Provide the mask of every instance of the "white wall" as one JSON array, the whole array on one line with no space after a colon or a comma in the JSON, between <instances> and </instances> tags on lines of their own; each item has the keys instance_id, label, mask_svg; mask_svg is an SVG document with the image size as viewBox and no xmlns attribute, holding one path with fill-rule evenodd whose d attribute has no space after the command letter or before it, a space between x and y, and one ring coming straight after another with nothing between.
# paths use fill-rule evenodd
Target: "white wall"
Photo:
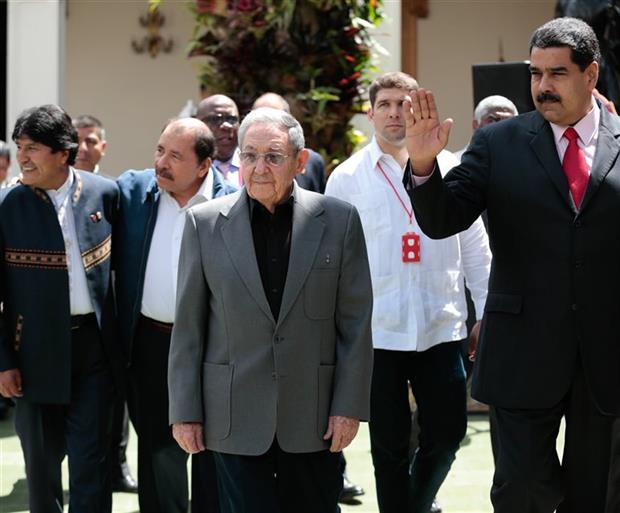
<instances>
[{"instance_id":1,"label":"white wall","mask_svg":"<svg viewBox=\"0 0 620 513\"><path fill-rule=\"evenodd\" d=\"M155 59L146 54L136 54L131 47L132 39L141 40L147 31L139 24L139 17L146 14L147 0L125 1L89 1L69 0L66 39L66 106L71 115L92 114L99 118L107 129L108 153L101 162L102 172L116 176L126 169L152 167L154 149L161 129L166 120L177 115L188 99L197 99L200 58L187 59L185 50L194 26L194 21L184 2L167 0L161 9L166 21L159 33L166 39L172 38L175 44L171 53L160 53Z\"/></svg>"},{"instance_id":2,"label":"white wall","mask_svg":"<svg viewBox=\"0 0 620 513\"><path fill-rule=\"evenodd\" d=\"M502 41L505 61L528 60L529 38L535 29L553 17L555 0L479 0L475 1L455 0L430 0L430 17L418 21L418 80L423 87L430 88L435 94L442 118L451 117L455 120L449 143L449 149L458 150L466 144L471 134L471 120L474 112L471 71L471 64L494 62L498 61L500 40Z\"/></svg>"},{"instance_id":3,"label":"white wall","mask_svg":"<svg viewBox=\"0 0 620 513\"><path fill-rule=\"evenodd\" d=\"M175 48L171 54L161 54L156 58L135 54L131 48L131 38L140 38L147 33L138 23L138 18L146 12L146 0L138 0L129 2L68 0L68 17L66 21L66 43L65 104L71 114L92 113L103 121L108 131L109 151L102 163L105 172L115 175L130 167L143 168L151 165L153 149L162 125L167 118L176 115L189 97L196 100L198 96L197 76L202 58L186 59L185 48L195 24L185 2L166 0L161 9L167 20L160 33L175 40ZM471 64L497 61L500 37L506 60L523 60L527 58L529 37L534 29L552 16L555 0L476 0L429 0L430 16L418 21L418 72L416 77L423 86L431 88L436 94L443 117L453 117L456 123L452 133L449 148L455 150L467 143L471 132L472 103ZM388 18L376 31L377 39L391 54L381 59L380 66L382 72L400 69L400 1L386 0L384 5ZM364 116L358 116L355 124L368 134L372 132Z\"/></svg>"},{"instance_id":4,"label":"white wall","mask_svg":"<svg viewBox=\"0 0 620 513\"><path fill-rule=\"evenodd\" d=\"M7 116L6 133L9 140L16 119L24 109L37 105L61 102L64 88L63 64L64 60L64 0L40 0L35 2L23 0L10 0L7 5ZM17 166L13 163L11 175L18 173Z\"/></svg>"}]
</instances>

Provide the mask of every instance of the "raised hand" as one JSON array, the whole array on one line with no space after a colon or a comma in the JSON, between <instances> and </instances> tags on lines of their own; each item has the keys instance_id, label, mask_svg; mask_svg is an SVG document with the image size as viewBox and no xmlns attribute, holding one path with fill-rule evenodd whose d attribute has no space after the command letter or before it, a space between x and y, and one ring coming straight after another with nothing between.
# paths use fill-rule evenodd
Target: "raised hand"
<instances>
[{"instance_id":1,"label":"raised hand","mask_svg":"<svg viewBox=\"0 0 620 513\"><path fill-rule=\"evenodd\" d=\"M406 128L405 141L415 176L427 176L432 172L436 156L444 149L447 144L450 130L453 124L453 120L449 118L440 123L434 97L431 91L420 88L416 91L410 91L410 99L405 100L403 106Z\"/></svg>"}]
</instances>

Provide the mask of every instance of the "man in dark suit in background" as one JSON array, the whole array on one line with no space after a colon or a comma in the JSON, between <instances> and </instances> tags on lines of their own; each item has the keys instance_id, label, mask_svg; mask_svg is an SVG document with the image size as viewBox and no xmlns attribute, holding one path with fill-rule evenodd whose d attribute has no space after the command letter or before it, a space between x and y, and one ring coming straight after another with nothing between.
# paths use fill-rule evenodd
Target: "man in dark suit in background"
<instances>
[{"instance_id":1,"label":"man in dark suit in background","mask_svg":"<svg viewBox=\"0 0 620 513\"><path fill-rule=\"evenodd\" d=\"M0 291L3 307L0 317L0 394L17 399L15 422L25 459L30 511L34 513L63 512L63 492L61 478L61 461L69 455L69 510L73 513L106 513L111 511L111 496L107 474L106 455L113 389L113 371L121 369L113 363L120 359L120 348L115 347L113 305L111 282L111 231L117 207L118 190L112 181L73 169L78 143L77 134L68 115L56 104L28 109L18 117L12 136L17 146L17 161L21 170L21 183L3 190L0 196L0 249L2 253Z\"/></svg>"},{"instance_id":2,"label":"man in dark suit in background","mask_svg":"<svg viewBox=\"0 0 620 513\"><path fill-rule=\"evenodd\" d=\"M439 121L433 94L422 90L412 93L412 107L407 116L407 146L412 165L404 173L419 224L432 237L441 238L463 230L486 209L493 260L488 295L474 370L473 397L496 408L499 449L491 496L496 513L577 513L605 511L612 421L620 415L620 316L620 266L620 161L620 120L599 105L592 95L598 78L600 51L594 32L585 22L571 18L558 18L535 30L530 43L531 91L537 110L476 131L462 162L442 180L435 168L435 156L447 143L452 120ZM564 453L561 465L554 445L562 417L567 422Z\"/></svg>"},{"instance_id":3,"label":"man in dark suit in background","mask_svg":"<svg viewBox=\"0 0 620 513\"><path fill-rule=\"evenodd\" d=\"M188 506L187 455L177 445L172 436L168 421L168 398L167 377L168 351L174 316L178 261L186 210L192 206L237 190L225 182L222 176L210 163L215 150L212 132L200 121L189 117L169 122L160 136L155 153L155 168L142 171L127 170L117 181L120 191L120 217L115 234L115 264L121 338L129 359L129 411L138 436L138 459L139 501L141 511L151 513L186 513ZM197 513L219 513L213 459L209 452L192 457L192 512Z\"/></svg>"}]
</instances>

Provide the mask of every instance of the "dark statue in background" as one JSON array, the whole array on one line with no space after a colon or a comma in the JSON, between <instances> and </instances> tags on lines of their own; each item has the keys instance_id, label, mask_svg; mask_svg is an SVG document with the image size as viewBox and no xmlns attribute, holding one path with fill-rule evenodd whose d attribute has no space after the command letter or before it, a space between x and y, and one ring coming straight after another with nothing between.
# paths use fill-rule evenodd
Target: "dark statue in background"
<instances>
[{"instance_id":1,"label":"dark statue in background","mask_svg":"<svg viewBox=\"0 0 620 513\"><path fill-rule=\"evenodd\" d=\"M592 26L599 40L602 58L597 89L615 104L620 105L620 7L617 0L559 0L556 4L555 17L569 16L582 19Z\"/></svg>"}]
</instances>

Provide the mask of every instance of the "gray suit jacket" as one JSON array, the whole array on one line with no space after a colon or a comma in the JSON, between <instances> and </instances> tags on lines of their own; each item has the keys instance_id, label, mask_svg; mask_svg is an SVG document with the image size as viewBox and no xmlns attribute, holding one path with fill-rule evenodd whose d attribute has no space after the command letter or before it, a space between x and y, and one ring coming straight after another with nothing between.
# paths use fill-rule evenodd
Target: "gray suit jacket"
<instances>
[{"instance_id":1,"label":"gray suit jacket","mask_svg":"<svg viewBox=\"0 0 620 513\"><path fill-rule=\"evenodd\" d=\"M358 213L352 205L305 190L295 184L292 235L288 272L278 321L274 321L263 287L254 250L246 190L197 206L188 212L179 266L177 310L170 351L169 372L170 423L194 421L204 423L207 448L233 454L258 455L267 451L276 436L282 450L295 453L320 451L329 446L323 439L330 414L368 420L372 356L371 324L372 292L365 243Z\"/></svg>"}]
</instances>

